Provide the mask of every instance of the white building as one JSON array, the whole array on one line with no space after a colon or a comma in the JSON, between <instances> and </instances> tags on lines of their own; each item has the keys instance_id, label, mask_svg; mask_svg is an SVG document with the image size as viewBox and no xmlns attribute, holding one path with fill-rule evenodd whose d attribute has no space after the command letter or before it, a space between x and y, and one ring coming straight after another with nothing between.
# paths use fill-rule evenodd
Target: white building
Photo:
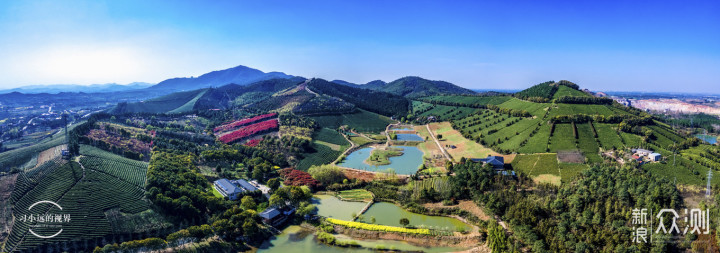
<instances>
[{"instance_id":1,"label":"white building","mask_svg":"<svg viewBox=\"0 0 720 253\"><path fill-rule=\"evenodd\" d=\"M661 157L661 154L657 153L651 153L649 156L650 160L653 161L660 161Z\"/></svg>"},{"instance_id":2,"label":"white building","mask_svg":"<svg viewBox=\"0 0 720 253\"><path fill-rule=\"evenodd\" d=\"M258 189L246 181L242 179L236 180L229 180L224 178L217 180L213 183L213 187L222 195L227 198L231 200L237 200L239 194L247 192L257 191Z\"/></svg>"}]
</instances>

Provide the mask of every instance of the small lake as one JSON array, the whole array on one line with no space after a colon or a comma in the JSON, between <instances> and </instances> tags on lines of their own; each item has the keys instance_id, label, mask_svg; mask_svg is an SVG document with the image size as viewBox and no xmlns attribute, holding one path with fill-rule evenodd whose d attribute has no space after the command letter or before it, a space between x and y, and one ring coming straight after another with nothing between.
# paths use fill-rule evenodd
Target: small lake
<instances>
[{"instance_id":1,"label":"small lake","mask_svg":"<svg viewBox=\"0 0 720 253\"><path fill-rule=\"evenodd\" d=\"M424 139L420 136L416 134L396 134L398 142L399 141L424 141Z\"/></svg>"},{"instance_id":2,"label":"small lake","mask_svg":"<svg viewBox=\"0 0 720 253\"><path fill-rule=\"evenodd\" d=\"M389 157L390 164L386 165L373 166L365 163L371 154L373 149L370 147L357 150L349 154L339 166L368 171L377 171L384 172L391 167L398 175L410 175L415 173L422 164L423 160L423 152L414 146L393 146L391 147L402 148L403 156Z\"/></svg>"},{"instance_id":3,"label":"small lake","mask_svg":"<svg viewBox=\"0 0 720 253\"><path fill-rule=\"evenodd\" d=\"M418 227L422 225L428 228L442 229L455 231L461 227L467 231L471 231L471 227L459 220L453 218L441 216L431 216L409 212L392 203L384 202L376 202L363 215L364 217L364 221L369 223L371 221L371 217L375 217L376 221L375 224L394 226L401 226L399 222L400 218L405 218L409 219L411 225Z\"/></svg>"},{"instance_id":4,"label":"small lake","mask_svg":"<svg viewBox=\"0 0 720 253\"><path fill-rule=\"evenodd\" d=\"M263 243L257 252L273 253L276 252L280 253L293 252L305 253L346 252L377 252L367 248L374 248L380 245L386 248L407 251L442 252L452 252L464 250L464 248L442 247L437 247L427 248L413 245L403 241L381 240L366 240L354 239L344 235L335 235L337 239L345 241L350 240L356 241L365 248L346 248L329 246L316 241L312 232L301 228L300 226L287 226L282 233Z\"/></svg>"},{"instance_id":5,"label":"small lake","mask_svg":"<svg viewBox=\"0 0 720 253\"><path fill-rule=\"evenodd\" d=\"M718 138L719 137L710 135L702 134L698 134L694 136L709 143L710 144L716 144L718 140Z\"/></svg>"},{"instance_id":6,"label":"small lake","mask_svg":"<svg viewBox=\"0 0 720 253\"><path fill-rule=\"evenodd\" d=\"M367 203L363 202L355 202L343 201L334 196L330 195L314 195L313 202L318 208L318 211L317 215L327 217L344 220L352 220L352 214L354 213L358 214Z\"/></svg>"},{"instance_id":7,"label":"small lake","mask_svg":"<svg viewBox=\"0 0 720 253\"><path fill-rule=\"evenodd\" d=\"M395 127L397 128L392 128L389 130L400 131L414 131L414 129L410 127Z\"/></svg>"}]
</instances>

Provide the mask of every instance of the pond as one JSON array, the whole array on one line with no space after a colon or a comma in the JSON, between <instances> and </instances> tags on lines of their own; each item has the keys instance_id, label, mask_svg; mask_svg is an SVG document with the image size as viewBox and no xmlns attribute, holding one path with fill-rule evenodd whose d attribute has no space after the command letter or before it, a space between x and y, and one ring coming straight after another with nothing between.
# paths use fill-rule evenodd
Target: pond
<instances>
[{"instance_id":1,"label":"pond","mask_svg":"<svg viewBox=\"0 0 720 253\"><path fill-rule=\"evenodd\" d=\"M453 218L441 216L431 216L413 213L403 209L395 204L386 202L378 202L374 204L363 214L364 218L363 222L370 222L372 216L376 220L375 224L394 226L401 226L399 222L400 218L406 218L410 221L410 225L418 227L422 225L429 228L443 229L457 231L458 228L462 228L466 231L470 231L471 227L459 220Z\"/></svg>"},{"instance_id":2,"label":"pond","mask_svg":"<svg viewBox=\"0 0 720 253\"><path fill-rule=\"evenodd\" d=\"M718 140L718 138L719 137L705 134L697 134L696 137L709 143L710 144L716 144Z\"/></svg>"},{"instance_id":3,"label":"pond","mask_svg":"<svg viewBox=\"0 0 720 253\"><path fill-rule=\"evenodd\" d=\"M411 127L393 127L395 128L391 128L390 130L399 131L413 131L415 130Z\"/></svg>"},{"instance_id":4,"label":"pond","mask_svg":"<svg viewBox=\"0 0 720 253\"><path fill-rule=\"evenodd\" d=\"M385 248L406 251L443 252L453 252L463 250L465 248L443 247L437 247L427 248L413 245L403 241L381 240L364 240L354 239L344 235L335 235L336 238L344 241L351 240L358 242L363 248L346 248L329 246L316 241L312 231L306 230L298 226L287 226L282 233L263 243L257 252L274 253L274 252L283 253L288 252L313 253L318 252L322 253L327 252L376 252L373 249L379 245Z\"/></svg>"},{"instance_id":5,"label":"pond","mask_svg":"<svg viewBox=\"0 0 720 253\"><path fill-rule=\"evenodd\" d=\"M343 201L339 199L334 196L328 195L314 195L313 203L318 207L318 211L317 215L321 216L326 217L334 218L344 220L352 220L352 214L360 212L367 203L361 202L355 202Z\"/></svg>"},{"instance_id":6,"label":"pond","mask_svg":"<svg viewBox=\"0 0 720 253\"><path fill-rule=\"evenodd\" d=\"M420 136L416 134L396 134L398 142L399 141L424 141L424 139Z\"/></svg>"},{"instance_id":7,"label":"pond","mask_svg":"<svg viewBox=\"0 0 720 253\"><path fill-rule=\"evenodd\" d=\"M371 171L384 172L391 167L398 175L410 175L415 173L422 164L423 160L423 152L414 146L393 146L391 147L402 148L403 155L388 158L391 164L375 166L365 163L365 160L368 159L372 152L373 148L371 147L359 149L349 154L339 166L344 167L362 170Z\"/></svg>"}]
</instances>

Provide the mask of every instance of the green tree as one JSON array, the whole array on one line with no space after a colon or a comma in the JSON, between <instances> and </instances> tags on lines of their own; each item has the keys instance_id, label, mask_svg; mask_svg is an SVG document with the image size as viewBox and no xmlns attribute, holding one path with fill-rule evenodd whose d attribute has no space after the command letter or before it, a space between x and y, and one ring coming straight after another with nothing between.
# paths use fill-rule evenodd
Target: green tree
<instances>
[{"instance_id":1,"label":"green tree","mask_svg":"<svg viewBox=\"0 0 720 253\"><path fill-rule=\"evenodd\" d=\"M504 230L495 220L491 220L488 226L488 240L489 246L493 253L498 253L507 251L507 243L508 245L507 237Z\"/></svg>"},{"instance_id":2,"label":"green tree","mask_svg":"<svg viewBox=\"0 0 720 253\"><path fill-rule=\"evenodd\" d=\"M405 218L401 218L399 221L400 224L405 227L409 225L410 222L409 219Z\"/></svg>"},{"instance_id":3,"label":"green tree","mask_svg":"<svg viewBox=\"0 0 720 253\"><path fill-rule=\"evenodd\" d=\"M267 185L273 192L279 188L280 186L280 182L278 178L272 178L267 181Z\"/></svg>"},{"instance_id":4,"label":"green tree","mask_svg":"<svg viewBox=\"0 0 720 253\"><path fill-rule=\"evenodd\" d=\"M244 196L241 200L241 207L246 210L252 210L256 209L257 206L255 201L254 200L251 196Z\"/></svg>"},{"instance_id":5,"label":"green tree","mask_svg":"<svg viewBox=\"0 0 720 253\"><path fill-rule=\"evenodd\" d=\"M338 167L333 165L327 164L329 165L312 166L308 171L309 174L324 185L327 186L337 183L341 183L345 179L346 179L345 175L342 170Z\"/></svg>"}]
</instances>

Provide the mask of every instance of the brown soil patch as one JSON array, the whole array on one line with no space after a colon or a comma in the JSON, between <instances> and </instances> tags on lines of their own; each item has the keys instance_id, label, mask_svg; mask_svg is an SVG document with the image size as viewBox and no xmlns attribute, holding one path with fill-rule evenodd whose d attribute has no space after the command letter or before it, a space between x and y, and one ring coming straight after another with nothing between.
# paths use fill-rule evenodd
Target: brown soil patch
<instances>
[{"instance_id":1,"label":"brown soil patch","mask_svg":"<svg viewBox=\"0 0 720 253\"><path fill-rule=\"evenodd\" d=\"M373 231L355 229L351 229L336 225L335 230L336 232L360 239L379 239L388 240L405 241L415 245L435 247L445 247L443 246L452 247L475 247L485 239L480 235L456 236L440 236L418 235L414 235Z\"/></svg>"},{"instance_id":2,"label":"brown soil patch","mask_svg":"<svg viewBox=\"0 0 720 253\"><path fill-rule=\"evenodd\" d=\"M5 176L0 177L0 242L4 241L8 236L13 225L12 213L12 209L10 208L9 201L11 194L14 189L17 177L20 174L16 174Z\"/></svg>"},{"instance_id":3,"label":"brown soil patch","mask_svg":"<svg viewBox=\"0 0 720 253\"><path fill-rule=\"evenodd\" d=\"M366 182L371 181L375 178L375 173L362 171L358 170L349 169L345 169L344 172L345 176L349 179L356 179L366 181Z\"/></svg>"},{"instance_id":4,"label":"brown soil patch","mask_svg":"<svg viewBox=\"0 0 720 253\"><path fill-rule=\"evenodd\" d=\"M560 162L571 163L583 163L585 162L585 158L583 154L578 150L567 150L565 151L558 151L557 153L557 157Z\"/></svg>"},{"instance_id":5,"label":"brown soil patch","mask_svg":"<svg viewBox=\"0 0 720 253\"><path fill-rule=\"evenodd\" d=\"M478 206L472 201L468 200L463 200L459 201L457 205L453 205L449 206L444 205L440 202L436 203L429 203L423 204L424 207L429 208L454 208L456 207L462 210L468 211L482 220L488 221L491 218Z\"/></svg>"},{"instance_id":6,"label":"brown soil patch","mask_svg":"<svg viewBox=\"0 0 720 253\"><path fill-rule=\"evenodd\" d=\"M57 158L61 156L61 151L66 148L67 145L63 144L64 145L59 145L48 149L43 151L38 154L37 163L35 167L33 168L36 168L46 162Z\"/></svg>"}]
</instances>

